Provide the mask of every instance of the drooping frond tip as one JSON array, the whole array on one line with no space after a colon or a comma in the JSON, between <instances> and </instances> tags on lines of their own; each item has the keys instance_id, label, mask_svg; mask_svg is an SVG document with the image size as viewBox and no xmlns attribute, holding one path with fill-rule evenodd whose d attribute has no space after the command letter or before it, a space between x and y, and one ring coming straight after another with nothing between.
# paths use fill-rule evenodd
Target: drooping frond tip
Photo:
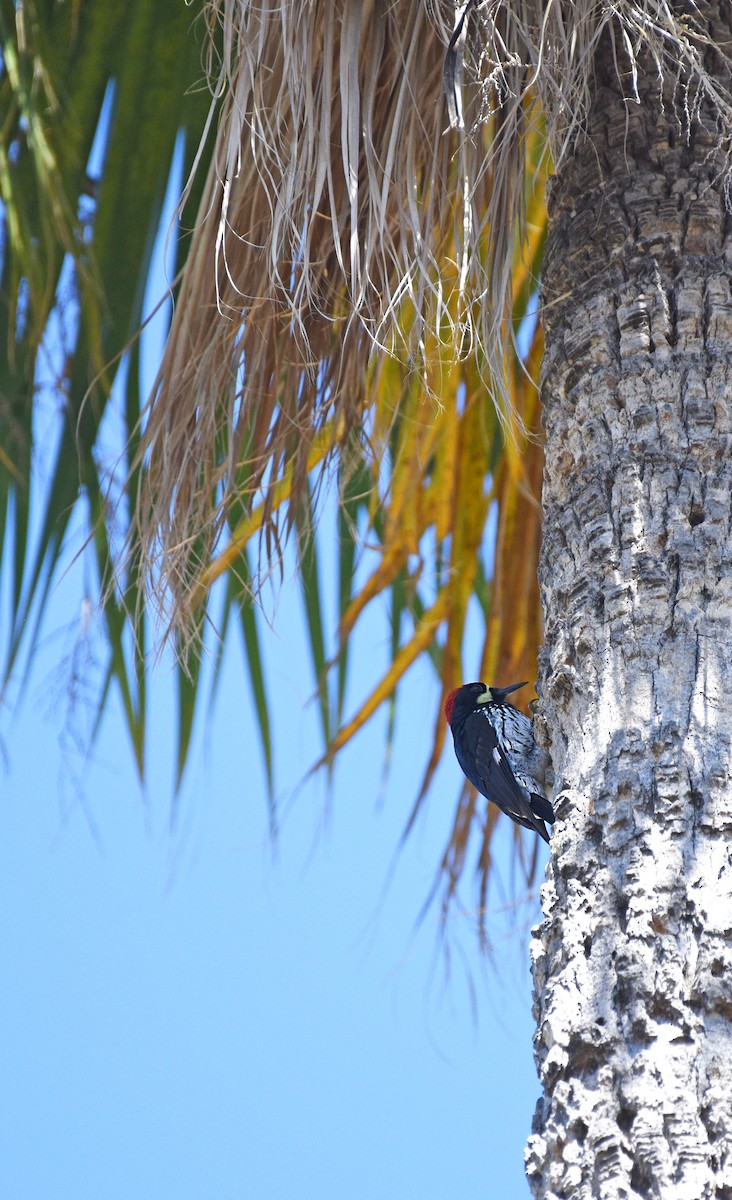
<instances>
[{"instance_id":1,"label":"drooping frond tip","mask_svg":"<svg viewBox=\"0 0 732 1200\"><path fill-rule=\"evenodd\" d=\"M211 77L218 117L212 166L207 178L163 362L149 410L143 450L149 465L136 516L154 592L184 631L211 555L226 523L260 513L253 523L274 549L302 499L313 460L329 462L321 446L344 447L367 420L369 361L374 354L389 353L423 373L428 342L453 359L474 357L504 418L509 396L505 353L512 337L512 264L526 236L527 160L540 161L545 128L554 163L560 162L588 110L594 46L606 30L617 44L617 59L632 102L638 65L645 54L660 74L672 68L690 114L700 93L708 93L730 129L728 93L710 80L703 65L711 36L706 5L689 6L679 18L670 6L616 1L451 3L444 0L310 0L210 0L207 10L217 57Z\"/></svg>"}]
</instances>

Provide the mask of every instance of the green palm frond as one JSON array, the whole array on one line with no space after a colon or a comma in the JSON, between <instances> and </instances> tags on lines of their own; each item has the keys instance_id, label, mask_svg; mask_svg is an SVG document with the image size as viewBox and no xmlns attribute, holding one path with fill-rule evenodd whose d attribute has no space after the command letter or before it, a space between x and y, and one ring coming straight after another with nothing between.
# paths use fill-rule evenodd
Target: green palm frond
<instances>
[{"instance_id":1,"label":"green palm frond","mask_svg":"<svg viewBox=\"0 0 732 1200\"><path fill-rule=\"evenodd\" d=\"M139 358L132 344L143 318L143 298L177 138L184 139L184 160L191 167L211 99L201 88L200 50L191 34L191 13L175 0L112 7L97 0L65 5L26 0L0 5L2 49L0 152L0 185L4 237L0 268L0 446L0 529L4 571L12 577L9 627L4 628L1 696L18 674L23 654L32 654L30 631L41 623L74 511L86 505L98 575L112 579L119 522L110 503L110 477L99 456L99 436L115 383L131 458L139 432ZM145 708L145 631L140 622L129 651L128 611L136 611L142 583L139 553L132 553L118 590L107 595L104 608L111 674L119 684L138 768L143 771ZM61 419L37 443L37 398L40 390L52 395ZM101 175L92 179L87 171L94 142L106 141ZM127 496L134 505L140 474L131 473ZM40 531L31 535L31 513L40 512Z\"/></svg>"}]
</instances>

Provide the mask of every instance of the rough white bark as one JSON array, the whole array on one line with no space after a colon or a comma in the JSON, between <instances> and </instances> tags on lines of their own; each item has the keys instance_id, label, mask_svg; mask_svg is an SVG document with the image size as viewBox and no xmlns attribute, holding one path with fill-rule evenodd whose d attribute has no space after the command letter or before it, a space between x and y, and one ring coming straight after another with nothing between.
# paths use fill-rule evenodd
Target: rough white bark
<instances>
[{"instance_id":1,"label":"rough white bark","mask_svg":"<svg viewBox=\"0 0 732 1200\"><path fill-rule=\"evenodd\" d=\"M532 945L537 1020L536 1055L543 1090L527 1152L527 1173L535 1197L687 1200L732 1199L732 227L722 193L717 134L696 124L690 142L683 137L668 92L662 106L655 76L641 80L641 105L623 101L607 44L598 53L597 96L585 139L554 183L545 270L546 352L543 386L547 440L544 547L540 575L546 624L546 647L540 690L544 733L550 732L558 802L550 866L542 894L545 918ZM718 4L708 6L712 38L731 38Z\"/></svg>"}]
</instances>

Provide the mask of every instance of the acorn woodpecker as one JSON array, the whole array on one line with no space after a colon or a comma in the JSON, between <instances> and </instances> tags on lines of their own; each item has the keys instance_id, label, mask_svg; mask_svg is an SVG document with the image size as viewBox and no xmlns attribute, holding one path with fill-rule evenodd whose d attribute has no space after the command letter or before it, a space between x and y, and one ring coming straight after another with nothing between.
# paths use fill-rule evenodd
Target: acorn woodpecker
<instances>
[{"instance_id":1,"label":"acorn woodpecker","mask_svg":"<svg viewBox=\"0 0 732 1200\"><path fill-rule=\"evenodd\" d=\"M520 683L504 688L488 687L480 681L466 684L450 693L445 702L445 717L452 730L456 755L463 772L474 787L520 825L535 831L548 843L549 835L544 822L554 823L553 808L543 792L548 756L535 742L530 720L506 700L507 696L525 685Z\"/></svg>"}]
</instances>

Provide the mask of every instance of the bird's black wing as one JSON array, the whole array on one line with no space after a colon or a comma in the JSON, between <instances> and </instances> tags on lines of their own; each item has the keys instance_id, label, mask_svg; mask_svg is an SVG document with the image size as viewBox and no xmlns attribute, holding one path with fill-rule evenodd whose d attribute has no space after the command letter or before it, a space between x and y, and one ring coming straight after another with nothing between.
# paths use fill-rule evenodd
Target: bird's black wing
<instances>
[{"instance_id":1,"label":"bird's black wing","mask_svg":"<svg viewBox=\"0 0 732 1200\"><path fill-rule=\"evenodd\" d=\"M535 814L543 820L553 824L555 820L555 815L552 804L546 797L541 794L536 792L531 792L531 807Z\"/></svg>"},{"instance_id":2,"label":"bird's black wing","mask_svg":"<svg viewBox=\"0 0 732 1200\"><path fill-rule=\"evenodd\" d=\"M463 771L478 790L521 826L537 832L545 841L549 842L549 836L543 821L532 809L529 792L518 783L506 756L500 748L495 730L482 711L471 713L465 722L464 733L466 741L473 748L474 764L469 772L456 743L456 753Z\"/></svg>"}]
</instances>

